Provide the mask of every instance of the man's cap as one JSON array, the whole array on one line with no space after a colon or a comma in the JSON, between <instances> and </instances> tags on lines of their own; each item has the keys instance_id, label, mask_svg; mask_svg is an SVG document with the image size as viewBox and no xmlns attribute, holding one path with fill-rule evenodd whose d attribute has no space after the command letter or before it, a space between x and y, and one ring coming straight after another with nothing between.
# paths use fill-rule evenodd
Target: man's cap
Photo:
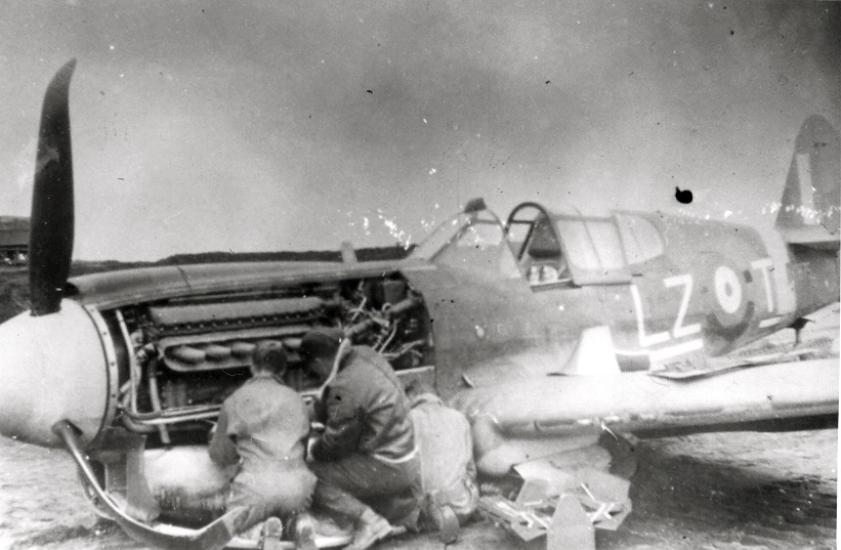
<instances>
[{"instance_id":1,"label":"man's cap","mask_svg":"<svg viewBox=\"0 0 841 550\"><path fill-rule=\"evenodd\" d=\"M301 341L299 353L303 359L308 360L314 357L322 357L334 355L339 348L342 341L345 337L344 333L341 329L330 327L318 327L305 334Z\"/></svg>"}]
</instances>

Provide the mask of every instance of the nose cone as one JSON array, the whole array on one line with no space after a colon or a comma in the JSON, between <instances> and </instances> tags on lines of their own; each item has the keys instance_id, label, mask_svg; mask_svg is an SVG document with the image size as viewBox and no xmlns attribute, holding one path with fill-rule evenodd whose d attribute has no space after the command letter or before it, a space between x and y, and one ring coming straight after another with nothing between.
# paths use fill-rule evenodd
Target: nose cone
<instances>
[{"instance_id":1,"label":"nose cone","mask_svg":"<svg viewBox=\"0 0 841 550\"><path fill-rule=\"evenodd\" d=\"M50 431L54 423L67 419L89 438L94 437L101 427L108 403L108 370L100 336L88 313L76 301L62 300L60 312L36 317L25 312L0 325L0 434L39 445L58 446L62 442Z\"/></svg>"}]
</instances>

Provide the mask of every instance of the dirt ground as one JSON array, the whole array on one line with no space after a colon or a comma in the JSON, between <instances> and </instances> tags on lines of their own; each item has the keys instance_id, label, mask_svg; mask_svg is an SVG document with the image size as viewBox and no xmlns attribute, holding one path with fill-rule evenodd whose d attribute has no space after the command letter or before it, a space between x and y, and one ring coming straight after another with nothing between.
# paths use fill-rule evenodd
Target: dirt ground
<instances>
[{"instance_id":1,"label":"dirt ground","mask_svg":"<svg viewBox=\"0 0 841 550\"><path fill-rule=\"evenodd\" d=\"M837 429L809 432L708 434L642 441L638 448L640 467L632 482L633 512L617 532L598 532L598 550L637 550L694 549L709 550L816 549L836 548L837 498ZM96 518L81 492L74 467L64 451L44 449L0 438L0 550L46 549L57 550L142 549L113 524ZM526 548L488 521L478 521L463 529L460 539L450 549ZM838 340L838 305L826 309L804 333L804 339ZM380 547L389 550L430 550L444 547L433 536L423 535L393 539ZM777 343L791 336L780 335Z\"/></svg>"},{"instance_id":2,"label":"dirt ground","mask_svg":"<svg viewBox=\"0 0 841 550\"><path fill-rule=\"evenodd\" d=\"M738 433L701 435L645 441L639 446L640 468L632 483L633 513L617 532L599 532L598 545L599 550L700 549L710 550L811 549L836 548L837 456L837 430L775 434ZM70 550L142 549L111 522L97 520L82 495L73 466L63 451L44 449L3 439L0 443L0 548L12 550L34 548ZM467 528L452 549L525 548L489 522L477 522ZM444 546L432 536L414 536L392 540L382 548L427 550Z\"/></svg>"}]
</instances>

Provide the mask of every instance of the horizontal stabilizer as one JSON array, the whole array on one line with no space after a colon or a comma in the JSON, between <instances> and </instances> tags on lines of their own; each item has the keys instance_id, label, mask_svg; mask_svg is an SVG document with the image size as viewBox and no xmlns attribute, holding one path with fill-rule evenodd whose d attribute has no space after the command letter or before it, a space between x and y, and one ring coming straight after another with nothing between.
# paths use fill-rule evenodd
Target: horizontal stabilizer
<instances>
[{"instance_id":1,"label":"horizontal stabilizer","mask_svg":"<svg viewBox=\"0 0 841 550\"><path fill-rule=\"evenodd\" d=\"M803 226L799 227L788 227L778 228L786 243L807 246L811 248L831 250L837 249L839 244L839 234L831 235L825 230L823 226Z\"/></svg>"},{"instance_id":2,"label":"horizontal stabilizer","mask_svg":"<svg viewBox=\"0 0 841 550\"><path fill-rule=\"evenodd\" d=\"M657 358L656 353L652 353L651 362L649 370L650 374L666 378L681 379L710 375L718 369L710 363L707 356L702 348L694 350L689 351L673 357Z\"/></svg>"}]
</instances>

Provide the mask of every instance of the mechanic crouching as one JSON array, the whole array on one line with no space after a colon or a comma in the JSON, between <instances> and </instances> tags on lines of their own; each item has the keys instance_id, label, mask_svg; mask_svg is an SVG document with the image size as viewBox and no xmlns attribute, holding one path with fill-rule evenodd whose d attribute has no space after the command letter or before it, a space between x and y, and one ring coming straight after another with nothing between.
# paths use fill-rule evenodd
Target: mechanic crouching
<instances>
[{"instance_id":1,"label":"mechanic crouching","mask_svg":"<svg viewBox=\"0 0 841 550\"><path fill-rule=\"evenodd\" d=\"M340 329L320 328L307 333L301 341L300 354L324 383L322 395L316 409L316 415L325 425L324 433L312 443L310 467L318 478L313 505L327 512L346 516L355 523L354 539L348 550L365 550L392 532L392 523L416 529L421 497L419 461L407 399L394 371L386 360L368 346L350 346Z\"/></svg>"},{"instance_id":2,"label":"mechanic crouching","mask_svg":"<svg viewBox=\"0 0 841 550\"><path fill-rule=\"evenodd\" d=\"M305 463L306 442L310 426L307 408L298 393L283 383L286 366L286 353L280 342L261 342L255 348L251 370L253 376L224 401L209 447L210 458L218 465L224 467L239 463L239 469L232 481L226 504L229 513L234 512L234 532L241 533L275 515L288 522L309 507L316 479ZM279 539L281 523L275 518L264 525L264 536ZM311 533L296 533L296 537L311 537Z\"/></svg>"}]
</instances>

